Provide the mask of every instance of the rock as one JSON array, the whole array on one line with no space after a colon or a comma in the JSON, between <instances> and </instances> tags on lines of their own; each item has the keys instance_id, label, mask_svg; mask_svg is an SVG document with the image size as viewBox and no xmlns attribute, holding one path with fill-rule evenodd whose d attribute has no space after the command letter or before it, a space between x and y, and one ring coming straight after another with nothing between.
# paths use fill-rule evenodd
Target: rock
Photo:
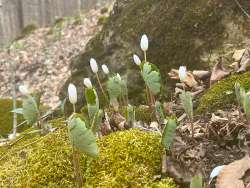
<instances>
[{"instance_id":1,"label":"rock","mask_svg":"<svg viewBox=\"0 0 250 188\"><path fill-rule=\"evenodd\" d=\"M185 65L189 70L196 69L203 69L212 63L209 57L219 55L218 51L223 51L229 46L236 46L246 40L250 34L247 29L246 21L236 4L227 0L204 1L200 0L190 1L192 2L169 0L171 1L161 0L156 1L150 0L117 0L109 19L101 31L88 44L86 50L81 53L72 61L71 68L72 75L61 90L61 99L66 95L66 89L69 82L74 82L80 89L83 86L82 81L82 77L92 76L89 66L89 59L92 57L96 58L100 65L107 64L114 73L118 72L122 75L126 74L128 79L129 95L135 102L141 102L142 98L140 94L143 90L142 80L137 67L133 62L132 54L136 53L142 58L143 54L139 47L140 37L145 33L149 36L149 41L148 60L158 66L161 71L164 80L171 68L177 68L181 65ZM241 2L247 11L250 11L250 6L247 0ZM101 81L105 77L101 74ZM83 96L81 91L80 96ZM83 102L83 97L80 101Z\"/></svg>"}]
</instances>

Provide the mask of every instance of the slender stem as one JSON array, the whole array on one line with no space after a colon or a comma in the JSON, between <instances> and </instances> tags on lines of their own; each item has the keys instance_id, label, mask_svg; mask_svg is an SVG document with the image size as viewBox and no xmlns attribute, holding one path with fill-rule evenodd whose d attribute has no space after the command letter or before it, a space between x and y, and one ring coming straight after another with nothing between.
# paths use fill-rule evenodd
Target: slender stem
<instances>
[{"instance_id":1,"label":"slender stem","mask_svg":"<svg viewBox=\"0 0 250 188\"><path fill-rule=\"evenodd\" d=\"M150 96L149 89L147 85L146 86L146 96L147 102L149 106L151 105L150 98L151 100Z\"/></svg>"},{"instance_id":2,"label":"slender stem","mask_svg":"<svg viewBox=\"0 0 250 188\"><path fill-rule=\"evenodd\" d=\"M73 112L76 113L76 107L74 103L73 106Z\"/></svg>"},{"instance_id":3,"label":"slender stem","mask_svg":"<svg viewBox=\"0 0 250 188\"><path fill-rule=\"evenodd\" d=\"M146 51L144 51L144 56L145 64L147 62L147 58Z\"/></svg>"},{"instance_id":4,"label":"slender stem","mask_svg":"<svg viewBox=\"0 0 250 188\"><path fill-rule=\"evenodd\" d=\"M105 93L99 78L98 74L96 72L96 77L101 90L103 95L104 95L105 99L106 101L107 99L107 97Z\"/></svg>"},{"instance_id":5,"label":"slender stem","mask_svg":"<svg viewBox=\"0 0 250 188\"><path fill-rule=\"evenodd\" d=\"M194 138L194 128L193 119L190 119L191 126L192 138L193 140Z\"/></svg>"},{"instance_id":6,"label":"slender stem","mask_svg":"<svg viewBox=\"0 0 250 188\"><path fill-rule=\"evenodd\" d=\"M17 106L16 97L16 81L15 83L16 76L16 72L15 68L16 70L15 62L12 62L12 91L13 105L13 109L15 110ZM13 133L14 137L16 136L17 128L17 113L14 112L13 115Z\"/></svg>"},{"instance_id":7,"label":"slender stem","mask_svg":"<svg viewBox=\"0 0 250 188\"><path fill-rule=\"evenodd\" d=\"M73 158L74 174L77 182L78 188L82 188L83 186L83 180L81 170L80 168L79 155L78 151L73 147Z\"/></svg>"},{"instance_id":8,"label":"slender stem","mask_svg":"<svg viewBox=\"0 0 250 188\"><path fill-rule=\"evenodd\" d=\"M167 150L163 149L162 156L162 167L161 171L164 176L167 172L167 158L166 151Z\"/></svg>"}]
</instances>

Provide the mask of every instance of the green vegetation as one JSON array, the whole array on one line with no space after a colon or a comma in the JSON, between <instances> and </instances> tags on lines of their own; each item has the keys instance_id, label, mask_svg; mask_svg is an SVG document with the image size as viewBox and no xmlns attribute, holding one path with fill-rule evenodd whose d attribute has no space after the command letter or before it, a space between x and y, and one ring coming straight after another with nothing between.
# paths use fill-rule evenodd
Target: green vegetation
<instances>
[{"instance_id":1,"label":"green vegetation","mask_svg":"<svg viewBox=\"0 0 250 188\"><path fill-rule=\"evenodd\" d=\"M208 111L212 112L218 110L216 109L221 109L231 107L236 101L236 97L234 88L235 82L239 82L240 84L246 91L250 89L250 73L246 73L242 74L235 74L224 79L220 81L215 84L208 90L206 92L199 100L199 104L197 109L197 113Z\"/></svg>"},{"instance_id":2,"label":"green vegetation","mask_svg":"<svg viewBox=\"0 0 250 188\"><path fill-rule=\"evenodd\" d=\"M35 24L30 24L26 26L25 26L21 32L21 34L14 40L19 40L23 38L24 38L29 35L33 32L38 28Z\"/></svg>"},{"instance_id":3,"label":"green vegetation","mask_svg":"<svg viewBox=\"0 0 250 188\"><path fill-rule=\"evenodd\" d=\"M109 17L107 16L100 16L98 20L98 25L105 25L103 24L107 23Z\"/></svg>"},{"instance_id":4,"label":"green vegetation","mask_svg":"<svg viewBox=\"0 0 250 188\"><path fill-rule=\"evenodd\" d=\"M127 131L114 133L102 138L97 142L100 149L100 153L98 159L91 159L83 155L81 161L85 185L85 187L91 186L98 187L142 187L159 187L172 188L176 187L171 179L167 179L160 182L153 182L153 176L160 173L161 148L160 143L160 134L144 132L134 129ZM7 185L15 187L75 187L74 183L73 168L71 163L72 155L69 139L67 135L66 129L59 129L58 131L49 134L43 137L38 136L19 142L8 150L8 155L4 159L0 161L0 187Z\"/></svg>"},{"instance_id":5,"label":"green vegetation","mask_svg":"<svg viewBox=\"0 0 250 188\"><path fill-rule=\"evenodd\" d=\"M7 136L7 134L11 133L13 126L13 113L11 112L13 109L13 104L12 99L0 99L0 135L3 136ZM22 115L18 115L17 117L18 123L22 123L24 120L22 117ZM17 108L21 107L22 105L21 101L17 101ZM18 129L18 132L23 130L28 127L26 126L22 126L23 128Z\"/></svg>"}]
</instances>

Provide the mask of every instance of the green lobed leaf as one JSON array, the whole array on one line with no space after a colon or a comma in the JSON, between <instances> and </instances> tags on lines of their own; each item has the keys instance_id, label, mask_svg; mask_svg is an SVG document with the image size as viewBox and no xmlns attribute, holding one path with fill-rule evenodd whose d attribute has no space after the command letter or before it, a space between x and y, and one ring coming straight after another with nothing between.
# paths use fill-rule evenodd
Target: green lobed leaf
<instances>
[{"instance_id":1,"label":"green lobed leaf","mask_svg":"<svg viewBox=\"0 0 250 188\"><path fill-rule=\"evenodd\" d=\"M96 90L93 88L85 88L85 96L87 103L89 118L92 120L94 117L96 113L97 111L98 113L99 107L99 101Z\"/></svg>"},{"instance_id":2,"label":"green lobed leaf","mask_svg":"<svg viewBox=\"0 0 250 188\"><path fill-rule=\"evenodd\" d=\"M165 116L162 108L162 104L158 101L156 101L155 104L155 111L157 119L160 123L163 123L165 119Z\"/></svg>"},{"instance_id":3,"label":"green lobed leaf","mask_svg":"<svg viewBox=\"0 0 250 188\"><path fill-rule=\"evenodd\" d=\"M109 95L110 99L110 103L112 103L118 99L122 94L123 90L123 86L122 85L121 80L119 80L119 79L116 75L111 77L110 77L107 82L107 88Z\"/></svg>"},{"instance_id":4,"label":"green lobed leaf","mask_svg":"<svg viewBox=\"0 0 250 188\"><path fill-rule=\"evenodd\" d=\"M244 110L246 117L247 121L250 122L250 92L248 92L245 97L244 100Z\"/></svg>"},{"instance_id":5,"label":"green lobed leaf","mask_svg":"<svg viewBox=\"0 0 250 188\"><path fill-rule=\"evenodd\" d=\"M135 121L135 107L129 104L126 108L125 115L127 123L131 126L129 127L132 127L132 125Z\"/></svg>"},{"instance_id":6,"label":"green lobed leaf","mask_svg":"<svg viewBox=\"0 0 250 188\"><path fill-rule=\"evenodd\" d=\"M174 117L172 117L168 119L166 124L163 130L162 138L161 142L164 147L169 150L172 144L174 139L177 126L176 118Z\"/></svg>"},{"instance_id":7,"label":"green lobed leaf","mask_svg":"<svg viewBox=\"0 0 250 188\"><path fill-rule=\"evenodd\" d=\"M69 119L68 127L69 135L69 136L72 146L79 150L80 151L91 157L97 157L98 155L98 147L96 141L96 139L91 129L88 129L85 124L86 123L79 118L73 117Z\"/></svg>"},{"instance_id":8,"label":"green lobed leaf","mask_svg":"<svg viewBox=\"0 0 250 188\"><path fill-rule=\"evenodd\" d=\"M239 82L236 82L234 86L236 98L239 105L241 105L241 98L240 91L241 87Z\"/></svg>"},{"instance_id":9,"label":"green lobed leaf","mask_svg":"<svg viewBox=\"0 0 250 188\"><path fill-rule=\"evenodd\" d=\"M92 122L91 123L91 127L92 131L94 134L98 132L99 130L100 132L100 129L102 121L104 115L103 110L100 110L96 112Z\"/></svg>"},{"instance_id":10,"label":"green lobed leaf","mask_svg":"<svg viewBox=\"0 0 250 188\"><path fill-rule=\"evenodd\" d=\"M182 93L180 95L180 99L183 107L187 115L190 119L193 119L193 107L192 96L190 92L182 91Z\"/></svg>"},{"instance_id":11,"label":"green lobed leaf","mask_svg":"<svg viewBox=\"0 0 250 188\"><path fill-rule=\"evenodd\" d=\"M33 124L37 122L39 118L39 110L38 108L35 100L32 96L28 95L26 97L25 95L22 102L24 103L22 104L23 110L23 114L24 118L29 124Z\"/></svg>"},{"instance_id":12,"label":"green lobed leaf","mask_svg":"<svg viewBox=\"0 0 250 188\"><path fill-rule=\"evenodd\" d=\"M158 70L154 68L154 65L147 62L143 64L142 71L141 73L144 80L146 84L152 93L155 95L159 93L161 89L160 78L160 74Z\"/></svg>"},{"instance_id":13,"label":"green lobed leaf","mask_svg":"<svg viewBox=\"0 0 250 188\"><path fill-rule=\"evenodd\" d=\"M203 184L202 186L203 183L202 176L194 176L191 181L190 186L190 188L203 188Z\"/></svg>"}]
</instances>

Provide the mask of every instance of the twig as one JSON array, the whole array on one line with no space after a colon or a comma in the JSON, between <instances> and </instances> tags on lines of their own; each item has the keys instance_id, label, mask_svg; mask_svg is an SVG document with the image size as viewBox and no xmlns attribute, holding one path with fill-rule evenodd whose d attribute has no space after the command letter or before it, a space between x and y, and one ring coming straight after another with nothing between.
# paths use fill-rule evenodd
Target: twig
<instances>
[{"instance_id":1,"label":"twig","mask_svg":"<svg viewBox=\"0 0 250 188\"><path fill-rule=\"evenodd\" d=\"M235 2L245 15L250 19L250 13L249 15L239 2L238 0L234 0Z\"/></svg>"}]
</instances>

